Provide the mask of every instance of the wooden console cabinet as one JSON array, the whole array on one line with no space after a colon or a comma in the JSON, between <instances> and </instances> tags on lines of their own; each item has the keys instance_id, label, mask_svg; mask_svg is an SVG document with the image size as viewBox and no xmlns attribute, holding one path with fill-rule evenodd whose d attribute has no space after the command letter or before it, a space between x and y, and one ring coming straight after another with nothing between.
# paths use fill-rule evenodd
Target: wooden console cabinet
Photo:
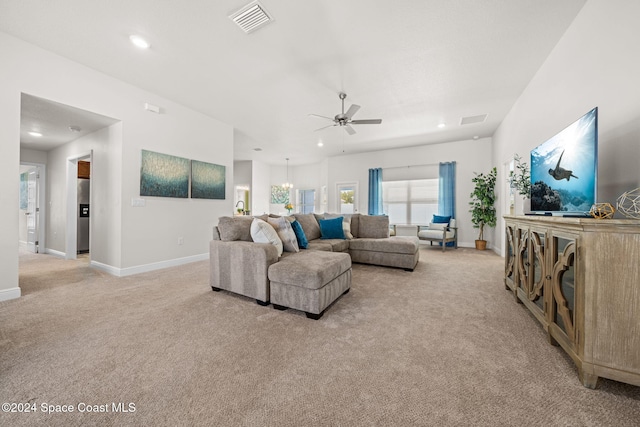
<instances>
[{"instance_id":1,"label":"wooden console cabinet","mask_svg":"<svg viewBox=\"0 0 640 427\"><path fill-rule=\"evenodd\" d=\"M606 220L541 216L505 216L506 231L505 285L514 295L516 301L523 303L540 322L547 333L551 344L561 346L571 357L578 368L580 379L585 387L596 388L599 376L640 386L640 220Z\"/></svg>"}]
</instances>

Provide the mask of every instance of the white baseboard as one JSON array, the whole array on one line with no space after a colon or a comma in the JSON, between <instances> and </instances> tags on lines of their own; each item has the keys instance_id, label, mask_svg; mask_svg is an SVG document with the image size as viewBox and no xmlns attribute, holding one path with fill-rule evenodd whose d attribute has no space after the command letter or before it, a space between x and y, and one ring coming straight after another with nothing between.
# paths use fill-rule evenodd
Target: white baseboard
<instances>
[{"instance_id":1,"label":"white baseboard","mask_svg":"<svg viewBox=\"0 0 640 427\"><path fill-rule=\"evenodd\" d=\"M91 266L118 277L128 276L162 269L186 264L199 261L205 260L209 258L209 253L204 253L202 254L169 260L137 266L124 268L119 268L91 260L90 264Z\"/></svg>"},{"instance_id":2,"label":"white baseboard","mask_svg":"<svg viewBox=\"0 0 640 427\"><path fill-rule=\"evenodd\" d=\"M45 249L44 253L48 254L53 255L60 258L66 258L66 253L55 250L49 248L45 248Z\"/></svg>"},{"instance_id":3,"label":"white baseboard","mask_svg":"<svg viewBox=\"0 0 640 427\"><path fill-rule=\"evenodd\" d=\"M19 287L16 287L12 288L0 290L0 301L5 301L13 299L20 298L21 294L21 290Z\"/></svg>"}]
</instances>

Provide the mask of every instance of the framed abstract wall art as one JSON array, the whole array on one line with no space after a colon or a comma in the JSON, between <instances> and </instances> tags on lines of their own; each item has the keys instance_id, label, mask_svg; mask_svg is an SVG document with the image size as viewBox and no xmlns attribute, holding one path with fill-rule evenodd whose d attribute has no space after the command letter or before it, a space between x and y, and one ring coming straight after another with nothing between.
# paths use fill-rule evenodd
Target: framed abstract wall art
<instances>
[{"instance_id":1,"label":"framed abstract wall art","mask_svg":"<svg viewBox=\"0 0 640 427\"><path fill-rule=\"evenodd\" d=\"M285 204L289 203L289 190L281 186L271 185L271 204Z\"/></svg>"},{"instance_id":2,"label":"framed abstract wall art","mask_svg":"<svg viewBox=\"0 0 640 427\"><path fill-rule=\"evenodd\" d=\"M206 199L225 199L226 175L226 166L214 164L193 160L191 162L191 198Z\"/></svg>"},{"instance_id":3,"label":"framed abstract wall art","mask_svg":"<svg viewBox=\"0 0 640 427\"><path fill-rule=\"evenodd\" d=\"M170 197L177 198L188 198L189 184L190 160L183 158L145 150L142 150L141 159L140 196Z\"/></svg>"}]
</instances>

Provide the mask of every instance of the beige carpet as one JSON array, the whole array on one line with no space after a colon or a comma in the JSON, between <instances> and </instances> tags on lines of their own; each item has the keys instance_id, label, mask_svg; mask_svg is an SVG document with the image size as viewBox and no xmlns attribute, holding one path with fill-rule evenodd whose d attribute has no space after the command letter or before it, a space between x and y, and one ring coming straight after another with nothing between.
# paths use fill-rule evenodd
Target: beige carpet
<instances>
[{"instance_id":1,"label":"beige carpet","mask_svg":"<svg viewBox=\"0 0 640 427\"><path fill-rule=\"evenodd\" d=\"M561 349L548 345L544 331L526 309L516 303L502 284L503 259L493 254L464 248L445 252L425 247L415 272L354 264L352 291L334 303L320 321L309 320L301 312L259 306L252 300L225 292L213 293L208 284L208 262L203 262L119 279L89 268L86 260L66 261L46 255L20 255L22 298L0 303L0 402L30 402L36 405L37 413L0 414L0 425L103 426L115 425L324 426L501 425L638 426L640 422L640 388L603 379L596 391L581 386L575 366ZM75 413L43 414L42 405L74 405ZM108 413L77 412L80 403L108 408ZM134 404L136 412L114 413L112 403Z\"/></svg>"}]
</instances>

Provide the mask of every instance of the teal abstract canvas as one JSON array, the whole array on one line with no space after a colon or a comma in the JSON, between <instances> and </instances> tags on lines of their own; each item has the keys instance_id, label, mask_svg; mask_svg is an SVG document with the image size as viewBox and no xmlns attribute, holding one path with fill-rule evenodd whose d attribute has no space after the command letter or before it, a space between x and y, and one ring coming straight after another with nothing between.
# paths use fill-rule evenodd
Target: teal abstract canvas
<instances>
[{"instance_id":1,"label":"teal abstract canvas","mask_svg":"<svg viewBox=\"0 0 640 427\"><path fill-rule=\"evenodd\" d=\"M226 173L226 166L214 164L193 160L191 162L191 197L202 199L225 199Z\"/></svg>"},{"instance_id":2,"label":"teal abstract canvas","mask_svg":"<svg viewBox=\"0 0 640 427\"><path fill-rule=\"evenodd\" d=\"M145 150L142 150L141 161L140 196L170 197L179 198L188 198L189 184L189 160L184 158L169 155Z\"/></svg>"}]
</instances>

